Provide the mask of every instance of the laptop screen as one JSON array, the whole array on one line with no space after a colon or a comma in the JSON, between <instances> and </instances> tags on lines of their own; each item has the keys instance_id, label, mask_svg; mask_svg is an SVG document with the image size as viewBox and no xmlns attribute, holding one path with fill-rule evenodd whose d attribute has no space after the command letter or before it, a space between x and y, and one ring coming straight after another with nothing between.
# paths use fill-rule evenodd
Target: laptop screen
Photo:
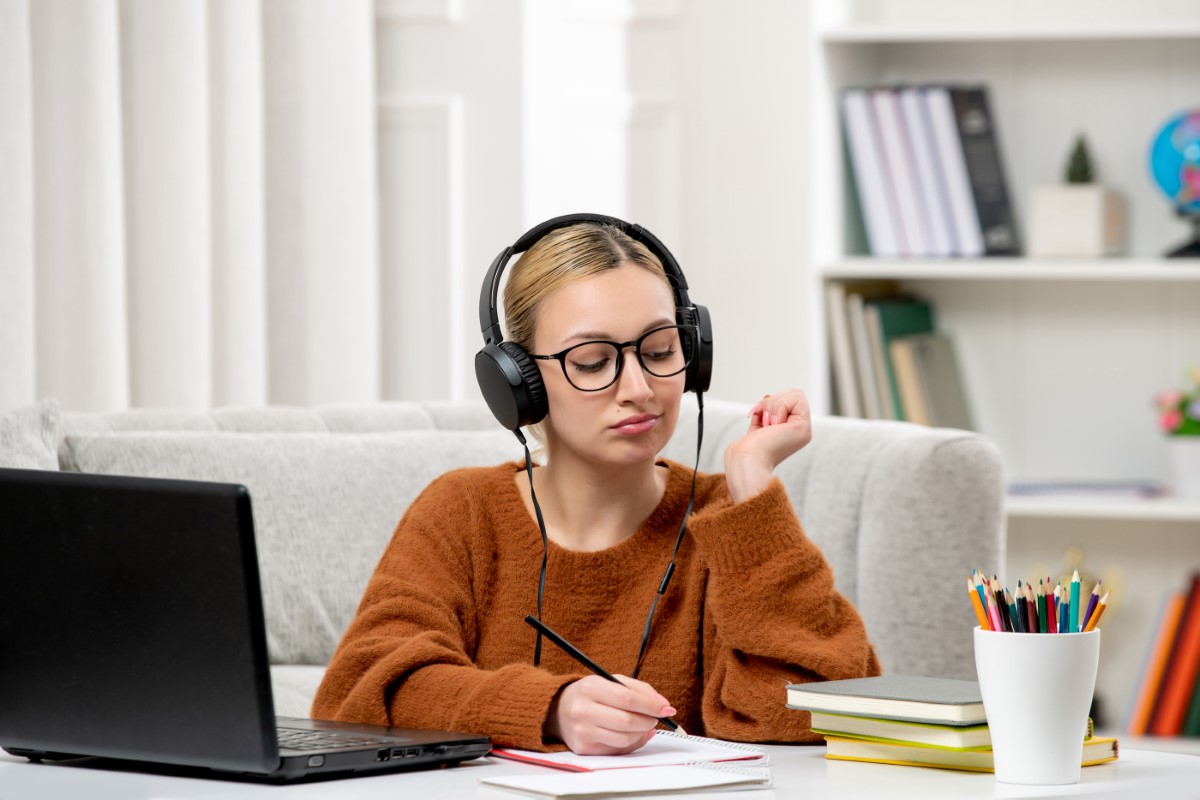
<instances>
[{"instance_id":1,"label":"laptop screen","mask_svg":"<svg viewBox=\"0 0 1200 800\"><path fill-rule=\"evenodd\" d=\"M0 470L0 693L0 746L253 772L268 772L279 764L249 494L238 485L20 470Z\"/></svg>"}]
</instances>

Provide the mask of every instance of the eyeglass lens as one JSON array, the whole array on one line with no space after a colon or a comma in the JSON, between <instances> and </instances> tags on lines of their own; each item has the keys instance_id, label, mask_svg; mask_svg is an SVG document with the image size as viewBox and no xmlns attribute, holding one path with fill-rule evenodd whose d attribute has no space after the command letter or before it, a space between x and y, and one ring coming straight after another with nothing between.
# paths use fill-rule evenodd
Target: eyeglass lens
<instances>
[{"instance_id":1,"label":"eyeglass lens","mask_svg":"<svg viewBox=\"0 0 1200 800\"><path fill-rule=\"evenodd\" d=\"M643 368L652 375L659 377L669 377L682 371L689 365L694 348L694 334L689 328L671 326L650 331L637 341L637 358ZM605 388L616 381L619 365L622 360L619 350L613 344L602 342L586 342L572 348L564 354L563 365L567 378L576 388L587 391Z\"/></svg>"}]
</instances>

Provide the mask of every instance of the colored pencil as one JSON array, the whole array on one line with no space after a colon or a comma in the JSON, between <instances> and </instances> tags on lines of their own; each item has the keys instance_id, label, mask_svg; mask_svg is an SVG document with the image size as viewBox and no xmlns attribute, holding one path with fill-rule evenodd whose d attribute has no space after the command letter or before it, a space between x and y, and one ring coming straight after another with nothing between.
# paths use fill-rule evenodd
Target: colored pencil
<instances>
[{"instance_id":1,"label":"colored pencil","mask_svg":"<svg viewBox=\"0 0 1200 800\"><path fill-rule=\"evenodd\" d=\"M1031 633L1037 633L1039 629L1039 623L1037 613L1036 604L1033 598L1033 592L1030 584L1026 581L1024 592L1024 598L1027 617L1027 630Z\"/></svg>"},{"instance_id":2,"label":"colored pencil","mask_svg":"<svg viewBox=\"0 0 1200 800\"><path fill-rule=\"evenodd\" d=\"M1049 576L1047 579L1046 613L1047 619L1047 631L1050 633L1058 633L1056 612L1057 598L1057 590L1050 594L1049 585Z\"/></svg>"},{"instance_id":3,"label":"colored pencil","mask_svg":"<svg viewBox=\"0 0 1200 800\"><path fill-rule=\"evenodd\" d=\"M991 621L991 629L997 631L1005 631L1000 613L996 604L995 598L992 594L988 593L987 597L988 611Z\"/></svg>"},{"instance_id":4,"label":"colored pencil","mask_svg":"<svg viewBox=\"0 0 1200 800\"><path fill-rule=\"evenodd\" d=\"M1098 579L1090 596L1086 611L1082 613L1080 621L1081 627L1085 627L1090 619L1092 614L1096 607L1100 594L1100 589L1101 583Z\"/></svg>"},{"instance_id":5,"label":"colored pencil","mask_svg":"<svg viewBox=\"0 0 1200 800\"><path fill-rule=\"evenodd\" d=\"M1025 632L1023 620L1015 601L1008 589L1004 589L1005 602L1011 618L1013 627L1012 628L1013 632Z\"/></svg>"},{"instance_id":6,"label":"colored pencil","mask_svg":"<svg viewBox=\"0 0 1200 800\"><path fill-rule=\"evenodd\" d=\"M1042 633L1048 633L1048 609L1046 599L1046 588L1040 578L1037 593L1038 614L1039 620L1039 631Z\"/></svg>"},{"instance_id":7,"label":"colored pencil","mask_svg":"<svg viewBox=\"0 0 1200 800\"><path fill-rule=\"evenodd\" d=\"M992 629L988 621L981 602L980 595L977 591L975 584L972 578L967 578L967 588L972 604L973 609L981 629L986 630Z\"/></svg>"},{"instance_id":8,"label":"colored pencil","mask_svg":"<svg viewBox=\"0 0 1200 800\"><path fill-rule=\"evenodd\" d=\"M1087 622L1084 628L1084 632L1093 631L1107 606L1108 597L1110 593L1106 592L1098 601L1093 612L1089 617Z\"/></svg>"},{"instance_id":9,"label":"colored pencil","mask_svg":"<svg viewBox=\"0 0 1200 800\"><path fill-rule=\"evenodd\" d=\"M1077 569L1075 569L1070 583L1070 598L1069 621L1068 632L1074 633L1080 631L1080 577Z\"/></svg>"}]
</instances>

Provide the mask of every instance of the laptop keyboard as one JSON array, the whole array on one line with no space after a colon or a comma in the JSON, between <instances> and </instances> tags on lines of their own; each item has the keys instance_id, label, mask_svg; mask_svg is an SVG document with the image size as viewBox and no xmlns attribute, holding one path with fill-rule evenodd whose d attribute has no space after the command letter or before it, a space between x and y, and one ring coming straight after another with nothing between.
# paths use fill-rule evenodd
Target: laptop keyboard
<instances>
[{"instance_id":1,"label":"laptop keyboard","mask_svg":"<svg viewBox=\"0 0 1200 800\"><path fill-rule=\"evenodd\" d=\"M305 751L310 750L327 750L364 747L387 746L395 743L395 739L382 739L342 732L319 731L280 727L276 729L279 748Z\"/></svg>"}]
</instances>

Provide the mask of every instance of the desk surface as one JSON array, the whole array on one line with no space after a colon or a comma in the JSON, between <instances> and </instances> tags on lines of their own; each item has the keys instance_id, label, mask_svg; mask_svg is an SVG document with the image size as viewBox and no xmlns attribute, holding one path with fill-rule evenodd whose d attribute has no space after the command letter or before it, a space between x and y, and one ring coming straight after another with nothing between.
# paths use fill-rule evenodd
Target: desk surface
<instances>
[{"instance_id":1,"label":"desk surface","mask_svg":"<svg viewBox=\"0 0 1200 800\"><path fill-rule=\"evenodd\" d=\"M899 797L944 798L1014 798L1080 796L1115 798L1200 797L1200 756L1126 749L1116 762L1084 768L1080 784L1057 787L1026 787L997 783L991 774L825 760L823 747L767 747L771 757L773 789L738 793L705 793L696 797L765 800L812 797L864 798ZM86 797L92 800L130 800L216 798L223 800L339 797L348 800L397 800L404 797L437 800L516 798L520 796L478 787L479 776L542 772L545 768L489 758L480 759L451 769L415 772L282 787L96 769L86 767L28 763L0 753L0 795L4 798L63 798ZM692 795L672 795L675 800Z\"/></svg>"}]
</instances>

